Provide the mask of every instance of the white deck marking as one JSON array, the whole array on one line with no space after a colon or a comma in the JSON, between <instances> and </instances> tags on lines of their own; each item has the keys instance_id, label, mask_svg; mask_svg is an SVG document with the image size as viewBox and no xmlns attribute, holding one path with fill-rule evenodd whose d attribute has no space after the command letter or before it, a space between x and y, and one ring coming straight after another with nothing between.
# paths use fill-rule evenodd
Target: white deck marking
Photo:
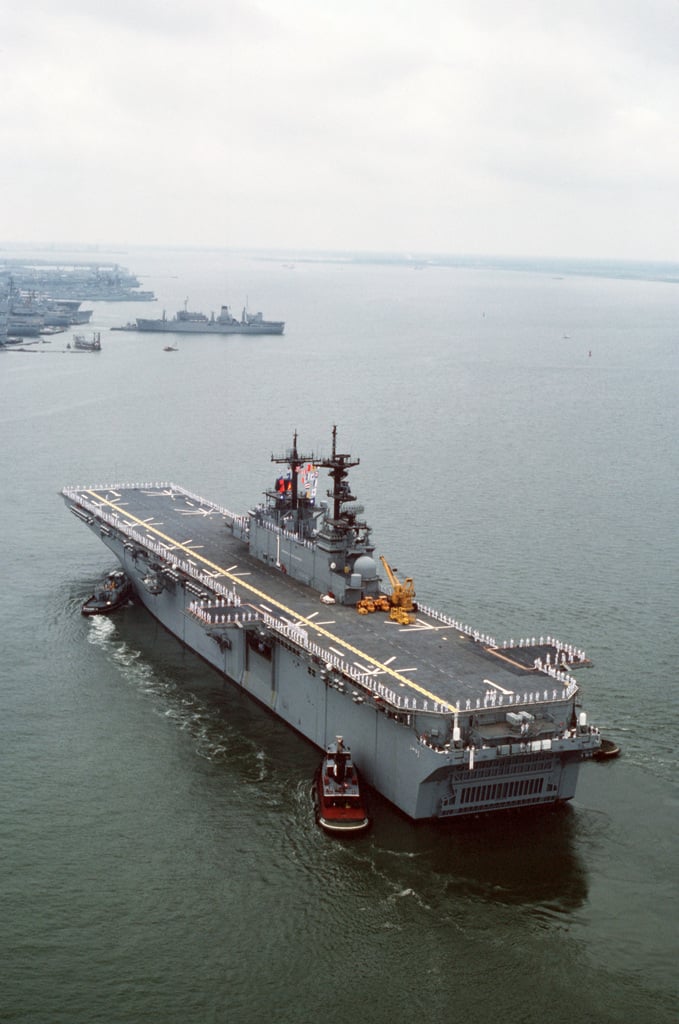
<instances>
[{"instance_id":1,"label":"white deck marking","mask_svg":"<svg viewBox=\"0 0 679 1024\"><path fill-rule=\"evenodd\" d=\"M379 675L389 671L388 667L397 657L393 656L381 664L374 668L368 668L357 661L355 663L361 670L361 671L373 676ZM398 668L398 674L418 671L418 666L412 667Z\"/></svg>"},{"instance_id":2,"label":"white deck marking","mask_svg":"<svg viewBox=\"0 0 679 1024\"><path fill-rule=\"evenodd\" d=\"M484 679L483 682L495 688L504 694L507 695L513 694L515 691L506 689L489 679Z\"/></svg>"},{"instance_id":3,"label":"white deck marking","mask_svg":"<svg viewBox=\"0 0 679 1024\"><path fill-rule=\"evenodd\" d=\"M441 625L434 625L430 623L427 623L418 618L415 625L410 625L410 631L419 631L423 630L442 631L454 628L447 624Z\"/></svg>"}]
</instances>

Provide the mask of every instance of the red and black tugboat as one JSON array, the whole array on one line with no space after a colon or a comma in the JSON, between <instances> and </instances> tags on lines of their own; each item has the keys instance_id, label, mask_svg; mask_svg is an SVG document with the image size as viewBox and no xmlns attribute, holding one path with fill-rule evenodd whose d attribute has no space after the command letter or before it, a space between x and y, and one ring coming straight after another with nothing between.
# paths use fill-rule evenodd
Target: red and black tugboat
<instances>
[{"instance_id":1,"label":"red and black tugboat","mask_svg":"<svg viewBox=\"0 0 679 1024\"><path fill-rule=\"evenodd\" d=\"M316 777L313 790L314 805L317 823L327 832L336 835L347 836L363 832L369 827L370 821L360 789L358 773L352 761L350 750L344 743L342 737L338 736L336 742L329 745Z\"/></svg>"}]
</instances>

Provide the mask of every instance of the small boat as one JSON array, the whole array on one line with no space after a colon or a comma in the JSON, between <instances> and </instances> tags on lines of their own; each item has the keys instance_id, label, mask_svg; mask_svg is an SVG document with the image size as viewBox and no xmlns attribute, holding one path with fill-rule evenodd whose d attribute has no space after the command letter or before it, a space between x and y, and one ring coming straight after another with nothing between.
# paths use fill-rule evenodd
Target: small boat
<instances>
[{"instance_id":1,"label":"small boat","mask_svg":"<svg viewBox=\"0 0 679 1024\"><path fill-rule=\"evenodd\" d=\"M329 833L334 835L347 836L365 831L370 826L370 820L367 814L365 803L361 794L358 773L352 760L350 750L344 743L342 737L338 736L335 743L329 745L317 773L313 788L313 795L316 820L319 826Z\"/></svg>"},{"instance_id":2,"label":"small boat","mask_svg":"<svg viewBox=\"0 0 679 1024\"><path fill-rule=\"evenodd\" d=\"M110 613L123 605L131 595L132 589L130 583L122 570L114 570L97 583L94 593L83 603L81 610L83 615L90 616Z\"/></svg>"},{"instance_id":3,"label":"small boat","mask_svg":"<svg viewBox=\"0 0 679 1024\"><path fill-rule=\"evenodd\" d=\"M621 752L620 747L613 741L602 737L600 748L593 754L593 759L603 761L615 758L619 756Z\"/></svg>"},{"instance_id":4,"label":"small boat","mask_svg":"<svg viewBox=\"0 0 679 1024\"><path fill-rule=\"evenodd\" d=\"M177 346L167 345L166 347L165 345L163 351L168 352L173 352L178 351L178 347Z\"/></svg>"},{"instance_id":5,"label":"small boat","mask_svg":"<svg viewBox=\"0 0 679 1024\"><path fill-rule=\"evenodd\" d=\"M81 334L77 334L73 336L73 342L72 349L78 351L87 351L92 352L97 351L101 351L100 332L93 332L90 339ZM72 348L69 343L66 348Z\"/></svg>"}]
</instances>

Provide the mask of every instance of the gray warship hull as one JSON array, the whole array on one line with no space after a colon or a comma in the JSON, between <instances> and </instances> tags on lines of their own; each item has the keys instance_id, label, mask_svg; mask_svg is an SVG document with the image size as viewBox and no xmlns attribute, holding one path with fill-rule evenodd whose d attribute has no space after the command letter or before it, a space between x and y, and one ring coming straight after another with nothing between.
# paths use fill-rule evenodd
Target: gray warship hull
<instances>
[{"instance_id":1,"label":"gray warship hull","mask_svg":"<svg viewBox=\"0 0 679 1024\"><path fill-rule=\"evenodd\" d=\"M235 322L231 323L224 323L217 320L193 321L185 321L173 319L150 319L138 318L134 329L143 333L202 334L231 335L235 334L244 335L282 335L284 330L284 322L270 322L266 321L250 323Z\"/></svg>"},{"instance_id":2,"label":"gray warship hull","mask_svg":"<svg viewBox=\"0 0 679 1024\"><path fill-rule=\"evenodd\" d=\"M404 625L381 613L357 615L358 600L382 586L364 552L349 565L340 563L340 517L318 531L291 530L273 521L263 505L241 517L173 484L67 487L61 492L69 509L114 553L141 602L168 630L221 674L225 685L236 685L323 751L339 733L347 738L361 776L411 819L446 818L563 802L574 797L579 767L601 748L600 734L586 723L572 666L586 664L584 653L546 636L501 644L452 616L419 605Z\"/></svg>"}]
</instances>

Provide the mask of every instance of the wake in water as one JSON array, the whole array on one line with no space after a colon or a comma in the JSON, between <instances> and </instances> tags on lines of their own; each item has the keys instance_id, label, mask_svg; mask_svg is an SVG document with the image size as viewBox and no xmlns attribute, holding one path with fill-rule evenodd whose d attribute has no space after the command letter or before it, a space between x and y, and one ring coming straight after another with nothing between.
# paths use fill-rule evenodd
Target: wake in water
<instances>
[{"instance_id":1,"label":"wake in water","mask_svg":"<svg viewBox=\"0 0 679 1024\"><path fill-rule=\"evenodd\" d=\"M259 784L265 783L275 774L275 767L270 756L257 740L245 734L231 723L226 716L229 710L222 698L218 702L208 693L197 693L187 688L183 682L149 661L143 651L122 638L114 618L101 616L89 620L88 642L102 651L110 663L115 665L124 682L139 693L152 698L154 711L175 723L180 730L189 734L194 742L194 751L201 758L213 764L227 764L238 772L244 782Z\"/></svg>"}]
</instances>

